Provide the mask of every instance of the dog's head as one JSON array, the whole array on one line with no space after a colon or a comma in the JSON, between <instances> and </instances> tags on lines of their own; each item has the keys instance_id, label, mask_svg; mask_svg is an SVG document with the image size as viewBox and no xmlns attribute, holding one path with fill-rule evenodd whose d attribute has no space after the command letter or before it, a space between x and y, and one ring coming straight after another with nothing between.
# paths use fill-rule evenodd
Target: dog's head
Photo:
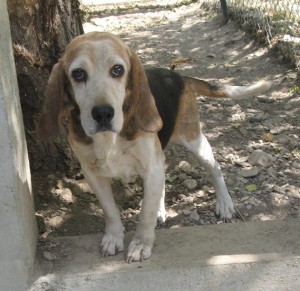
<instances>
[{"instance_id":1,"label":"dog's head","mask_svg":"<svg viewBox=\"0 0 300 291\"><path fill-rule=\"evenodd\" d=\"M162 122L156 107L155 102L150 90L144 69L137 55L133 52L117 37L109 33L93 32L77 37L70 42L63 56L53 68L49 79L47 95L38 126L38 135L47 140L53 140L58 134L62 115L67 114L75 107L79 109L81 124L86 135L91 137L96 133L108 131L129 135L138 129L148 132L157 132L162 126Z\"/></svg>"}]
</instances>

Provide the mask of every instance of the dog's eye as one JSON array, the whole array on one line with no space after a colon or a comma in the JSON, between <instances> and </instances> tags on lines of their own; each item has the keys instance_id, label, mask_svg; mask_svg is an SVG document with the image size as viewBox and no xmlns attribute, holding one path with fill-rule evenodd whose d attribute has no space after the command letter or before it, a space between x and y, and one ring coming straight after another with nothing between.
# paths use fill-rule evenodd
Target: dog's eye
<instances>
[{"instance_id":1,"label":"dog's eye","mask_svg":"<svg viewBox=\"0 0 300 291\"><path fill-rule=\"evenodd\" d=\"M76 69L75 68L72 72L72 76L74 80L78 82L82 82L87 80L87 75L86 71L80 68Z\"/></svg>"},{"instance_id":2,"label":"dog's eye","mask_svg":"<svg viewBox=\"0 0 300 291\"><path fill-rule=\"evenodd\" d=\"M111 73L112 77L116 77L114 78L121 77L124 73L124 67L122 65L116 64L118 65L114 65L111 70Z\"/></svg>"}]
</instances>

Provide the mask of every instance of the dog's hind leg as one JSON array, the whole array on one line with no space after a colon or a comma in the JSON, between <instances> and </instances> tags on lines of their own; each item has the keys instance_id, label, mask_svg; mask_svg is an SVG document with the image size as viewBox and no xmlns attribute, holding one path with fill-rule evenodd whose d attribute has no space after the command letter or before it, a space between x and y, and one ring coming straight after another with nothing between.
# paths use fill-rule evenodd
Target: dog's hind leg
<instances>
[{"instance_id":1,"label":"dog's hind leg","mask_svg":"<svg viewBox=\"0 0 300 291\"><path fill-rule=\"evenodd\" d=\"M199 136L195 139L188 141L185 140L181 142L184 146L196 155L199 159L201 163L208 171L211 175L213 184L215 188L216 194L216 213L222 218L226 218L230 219L235 211L233 203L226 186L221 170L219 163L215 159L213 154L212 149L204 134L200 131Z\"/></svg>"}]
</instances>

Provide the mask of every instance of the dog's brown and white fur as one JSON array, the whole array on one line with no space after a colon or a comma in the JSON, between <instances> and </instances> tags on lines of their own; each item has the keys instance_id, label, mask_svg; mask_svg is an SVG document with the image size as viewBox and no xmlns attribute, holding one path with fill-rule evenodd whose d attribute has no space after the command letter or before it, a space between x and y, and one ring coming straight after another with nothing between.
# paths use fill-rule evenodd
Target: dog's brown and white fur
<instances>
[{"instance_id":1,"label":"dog's brown and white fur","mask_svg":"<svg viewBox=\"0 0 300 291\"><path fill-rule=\"evenodd\" d=\"M216 213L223 218L231 218L234 211L233 203L225 184L219 164L215 160L210 145L200 129L198 108L196 103L195 94L224 98L244 98L266 90L270 87L271 82L263 81L251 86L213 86L204 81L182 76L169 70L161 69L145 70L136 54L129 49L119 38L111 34L94 32L80 36L71 41L62 57L53 69L49 80L47 96L38 126L38 133L43 139L52 140L59 134L61 116L69 116L68 137L70 145L80 162L86 179L97 196L105 215L106 227L101 246L103 256L112 255L124 250L124 230L111 188L111 178L118 178L124 181L131 181L138 175L144 180L144 198L139 217L139 223L135 234L128 248L126 258L128 262L150 258L155 235L154 231L157 219L165 221L164 192L164 166L165 158L163 150L169 141L181 143L196 155L211 174L216 193Z\"/></svg>"}]
</instances>

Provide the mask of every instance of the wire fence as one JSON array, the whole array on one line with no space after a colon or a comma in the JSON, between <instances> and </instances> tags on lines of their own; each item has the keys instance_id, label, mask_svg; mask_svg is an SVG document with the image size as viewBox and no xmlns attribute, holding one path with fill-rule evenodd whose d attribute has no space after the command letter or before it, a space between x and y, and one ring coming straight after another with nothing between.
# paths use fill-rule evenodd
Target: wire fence
<instances>
[{"instance_id":1,"label":"wire fence","mask_svg":"<svg viewBox=\"0 0 300 291\"><path fill-rule=\"evenodd\" d=\"M286 60L290 61L298 68L300 68L300 0L225 0L227 11L224 8L224 0L203 0L203 3L219 11L227 12L229 17L240 23L243 29L248 31L259 40L268 44L277 46Z\"/></svg>"}]
</instances>

